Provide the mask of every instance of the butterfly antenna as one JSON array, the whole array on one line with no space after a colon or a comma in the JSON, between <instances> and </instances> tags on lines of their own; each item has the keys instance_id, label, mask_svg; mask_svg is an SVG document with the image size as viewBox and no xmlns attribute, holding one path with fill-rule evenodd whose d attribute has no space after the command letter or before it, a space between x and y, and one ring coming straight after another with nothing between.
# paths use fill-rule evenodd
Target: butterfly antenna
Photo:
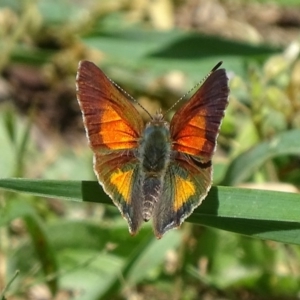
<instances>
[{"instance_id":1,"label":"butterfly antenna","mask_svg":"<svg viewBox=\"0 0 300 300\"><path fill-rule=\"evenodd\" d=\"M139 106L140 106L142 110L143 110L148 114L151 119L153 119L152 115L134 98L127 92L123 89L116 83L111 79L108 77L106 78L119 90L134 102Z\"/></svg>"},{"instance_id":2,"label":"butterfly antenna","mask_svg":"<svg viewBox=\"0 0 300 300\"><path fill-rule=\"evenodd\" d=\"M182 100L191 92L197 87L200 85L202 85L205 80L215 71L222 65L223 61L219 61L221 62L218 62L204 78L181 97L165 112L164 116L170 111Z\"/></svg>"}]
</instances>

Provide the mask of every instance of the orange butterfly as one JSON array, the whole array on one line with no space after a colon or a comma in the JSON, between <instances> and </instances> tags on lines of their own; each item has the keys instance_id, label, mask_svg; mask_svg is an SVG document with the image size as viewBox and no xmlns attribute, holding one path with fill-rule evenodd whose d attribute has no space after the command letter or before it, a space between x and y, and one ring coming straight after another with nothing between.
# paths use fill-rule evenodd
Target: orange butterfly
<instances>
[{"instance_id":1,"label":"orange butterfly","mask_svg":"<svg viewBox=\"0 0 300 300\"><path fill-rule=\"evenodd\" d=\"M93 63L86 61L80 61L77 76L77 97L83 116L84 124L91 149L94 153L94 170L99 182L121 212L128 223L131 234L136 234L143 221L147 221L152 218L154 232L157 238L161 238L165 232L181 224L205 198L212 184L212 167L211 160L214 153L220 126L228 101L229 87L225 69L218 69L221 63L217 64L211 71L202 85L186 104L177 111L169 124L161 113L156 113L145 126L139 113L125 95L122 89L114 83Z\"/></svg>"}]
</instances>

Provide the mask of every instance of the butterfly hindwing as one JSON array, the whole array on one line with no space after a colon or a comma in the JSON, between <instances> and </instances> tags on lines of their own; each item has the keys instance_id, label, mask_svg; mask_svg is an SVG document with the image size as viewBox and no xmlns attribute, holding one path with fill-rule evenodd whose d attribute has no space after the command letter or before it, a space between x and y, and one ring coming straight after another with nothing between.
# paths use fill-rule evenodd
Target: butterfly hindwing
<instances>
[{"instance_id":1,"label":"butterfly hindwing","mask_svg":"<svg viewBox=\"0 0 300 300\"><path fill-rule=\"evenodd\" d=\"M176 160L170 164L166 173L161 198L157 204L153 216L153 224L155 235L159 238L167 231L173 228L179 227L181 224L193 211L202 201L206 196L211 185L212 168L210 163L200 164L202 163L196 163L189 157L180 153Z\"/></svg>"},{"instance_id":2,"label":"butterfly hindwing","mask_svg":"<svg viewBox=\"0 0 300 300\"><path fill-rule=\"evenodd\" d=\"M131 234L135 234L143 221L142 213L141 184L139 178L139 163L132 152L128 152L121 155L117 153L105 155L95 154L94 159L94 169L100 183L105 191L111 198L120 211L123 217L127 220Z\"/></svg>"}]
</instances>

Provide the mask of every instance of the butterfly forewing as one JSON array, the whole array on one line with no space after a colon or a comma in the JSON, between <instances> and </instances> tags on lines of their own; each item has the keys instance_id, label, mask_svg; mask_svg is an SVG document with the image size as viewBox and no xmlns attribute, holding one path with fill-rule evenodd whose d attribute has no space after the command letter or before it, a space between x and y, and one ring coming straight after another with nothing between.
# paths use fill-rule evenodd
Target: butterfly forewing
<instances>
[{"instance_id":1,"label":"butterfly forewing","mask_svg":"<svg viewBox=\"0 0 300 300\"><path fill-rule=\"evenodd\" d=\"M228 80L224 69L220 69L213 72L207 79L200 88L184 106L176 112L171 122L170 127L171 134L173 141L173 149L177 151L196 156L200 161L205 162L210 160L214 152L217 138L221 121L224 115L224 111L228 102L228 95L229 91L228 86Z\"/></svg>"},{"instance_id":2,"label":"butterfly forewing","mask_svg":"<svg viewBox=\"0 0 300 300\"><path fill-rule=\"evenodd\" d=\"M138 139L142 133L143 127L143 122L141 117L135 108L97 66L90 62L86 61L82 61L79 65L77 76L77 96L83 115L85 127L90 145L94 151L118 150L136 148Z\"/></svg>"}]
</instances>

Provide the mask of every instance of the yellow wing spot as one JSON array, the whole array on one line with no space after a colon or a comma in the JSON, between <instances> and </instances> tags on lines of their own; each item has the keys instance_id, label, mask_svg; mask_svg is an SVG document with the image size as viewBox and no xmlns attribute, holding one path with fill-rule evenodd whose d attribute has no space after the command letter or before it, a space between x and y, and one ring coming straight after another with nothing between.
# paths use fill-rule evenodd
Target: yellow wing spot
<instances>
[{"instance_id":1,"label":"yellow wing spot","mask_svg":"<svg viewBox=\"0 0 300 300\"><path fill-rule=\"evenodd\" d=\"M176 211L180 209L183 205L189 198L189 197L194 195L195 193L195 187L193 183L187 179L184 179L178 176L175 176L175 193L174 210Z\"/></svg>"},{"instance_id":2,"label":"yellow wing spot","mask_svg":"<svg viewBox=\"0 0 300 300\"><path fill-rule=\"evenodd\" d=\"M121 194L124 199L125 202L130 203L131 195L131 181L133 173L133 170L131 170L124 172L120 170L118 170L118 171L112 174L110 178L110 182L115 186L119 193L120 194Z\"/></svg>"}]
</instances>

